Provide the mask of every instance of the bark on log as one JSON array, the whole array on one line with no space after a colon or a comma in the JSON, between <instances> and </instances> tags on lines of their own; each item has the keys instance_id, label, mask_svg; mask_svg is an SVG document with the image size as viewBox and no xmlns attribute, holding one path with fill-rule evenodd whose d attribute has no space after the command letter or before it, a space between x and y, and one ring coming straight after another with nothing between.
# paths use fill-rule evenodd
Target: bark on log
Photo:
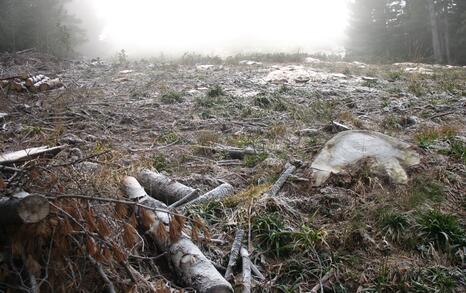
<instances>
[{"instance_id":1,"label":"bark on log","mask_svg":"<svg viewBox=\"0 0 466 293\"><path fill-rule=\"evenodd\" d=\"M0 224L12 224L35 223L39 222L45 218L49 213L49 202L45 197L37 195L31 195L26 192L21 192L9 197L4 197L0 198Z\"/></svg>"},{"instance_id":2,"label":"bark on log","mask_svg":"<svg viewBox=\"0 0 466 293\"><path fill-rule=\"evenodd\" d=\"M240 252L242 259L242 283L243 287L242 289L242 293L250 293L251 291L251 263L249 258L249 254L246 248L242 247Z\"/></svg>"},{"instance_id":3,"label":"bark on log","mask_svg":"<svg viewBox=\"0 0 466 293\"><path fill-rule=\"evenodd\" d=\"M31 87L38 82L44 79L45 78L47 78L44 75L40 74L35 76L29 77L30 78L26 79L25 85L26 83L26 86Z\"/></svg>"},{"instance_id":4,"label":"bark on log","mask_svg":"<svg viewBox=\"0 0 466 293\"><path fill-rule=\"evenodd\" d=\"M22 92L20 91L26 90L26 88L24 82L12 80L10 83L10 87L13 91L14 90L18 92Z\"/></svg>"},{"instance_id":5,"label":"bark on log","mask_svg":"<svg viewBox=\"0 0 466 293\"><path fill-rule=\"evenodd\" d=\"M148 193L152 197L161 201L167 204L171 204L176 202L182 199L196 190L183 184L182 184L164 175L148 170L144 170L138 174L137 179Z\"/></svg>"},{"instance_id":6,"label":"bark on log","mask_svg":"<svg viewBox=\"0 0 466 293\"><path fill-rule=\"evenodd\" d=\"M149 231L154 241L161 251L167 252L170 263L181 280L201 293L232 293L233 290L230 284L221 275L195 244L184 234L177 240L173 242L167 239L157 236L158 229L164 229L167 234L169 225L170 216L167 212L159 211L153 211ZM140 203L149 206L160 209L169 209L165 204L147 195L144 189L134 177L126 176L123 181L123 186L129 198L136 200Z\"/></svg>"},{"instance_id":7,"label":"bark on log","mask_svg":"<svg viewBox=\"0 0 466 293\"><path fill-rule=\"evenodd\" d=\"M201 196L186 204L182 206L183 210L193 205L198 204L204 203L212 200L216 200L221 199L231 194L233 194L234 190L233 186L226 182Z\"/></svg>"},{"instance_id":8,"label":"bark on log","mask_svg":"<svg viewBox=\"0 0 466 293\"><path fill-rule=\"evenodd\" d=\"M238 229L235 234L235 236L234 241L232 245L228 264L226 269L225 276L224 276L226 280L230 281L233 276L233 269L237 262L238 257L240 253L240 251L242 247L242 242L244 235L244 230L242 229Z\"/></svg>"},{"instance_id":9,"label":"bark on log","mask_svg":"<svg viewBox=\"0 0 466 293\"><path fill-rule=\"evenodd\" d=\"M39 85L39 90L42 91L46 91L58 88L63 86L63 83L59 80L61 79L58 78L54 79L48 80Z\"/></svg>"},{"instance_id":10,"label":"bark on log","mask_svg":"<svg viewBox=\"0 0 466 293\"><path fill-rule=\"evenodd\" d=\"M267 196L271 196L272 197L277 195L287 180L290 175L296 170L296 167L293 165L288 163L285 167L286 167L286 170L282 173L278 179L271 188L266 194Z\"/></svg>"},{"instance_id":11,"label":"bark on log","mask_svg":"<svg viewBox=\"0 0 466 293\"><path fill-rule=\"evenodd\" d=\"M61 146L53 147L49 148L48 146L43 146L41 147L31 148L23 150L1 154L0 155L0 164L5 164L28 160L40 155L50 154L54 155L67 146Z\"/></svg>"},{"instance_id":12,"label":"bark on log","mask_svg":"<svg viewBox=\"0 0 466 293\"><path fill-rule=\"evenodd\" d=\"M41 86L50 80L49 79L48 77L45 77L41 80L40 80L32 85L30 88L32 92L33 91L36 92L41 91Z\"/></svg>"}]
</instances>

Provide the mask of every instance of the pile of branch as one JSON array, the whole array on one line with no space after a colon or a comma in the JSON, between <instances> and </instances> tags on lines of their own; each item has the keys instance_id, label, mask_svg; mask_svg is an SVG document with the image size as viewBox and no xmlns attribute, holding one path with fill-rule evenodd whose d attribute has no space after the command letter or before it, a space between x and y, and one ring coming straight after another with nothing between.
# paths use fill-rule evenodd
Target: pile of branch
<instances>
[{"instance_id":1,"label":"pile of branch","mask_svg":"<svg viewBox=\"0 0 466 293\"><path fill-rule=\"evenodd\" d=\"M37 92L42 92L63 87L63 84L59 78L52 79L42 74L32 75L17 76L1 79L0 80L0 88L9 89L18 92L27 91L36 93Z\"/></svg>"}]
</instances>

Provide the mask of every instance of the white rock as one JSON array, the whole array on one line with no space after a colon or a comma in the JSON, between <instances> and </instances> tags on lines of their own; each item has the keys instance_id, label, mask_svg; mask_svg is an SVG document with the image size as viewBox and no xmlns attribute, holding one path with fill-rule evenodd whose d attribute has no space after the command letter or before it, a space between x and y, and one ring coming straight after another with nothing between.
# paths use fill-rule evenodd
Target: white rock
<instances>
[{"instance_id":1,"label":"white rock","mask_svg":"<svg viewBox=\"0 0 466 293\"><path fill-rule=\"evenodd\" d=\"M359 162L364 159L370 158L374 160L373 167L376 169L385 171L394 183L399 184L406 184L408 179L405 169L402 167L409 167L420 163L420 156L413 150L409 144L386 135L376 132L360 130L350 130L338 134L328 141L312 163L314 186L320 186L328 179L331 174L337 174L343 172L346 168Z\"/></svg>"}]
</instances>

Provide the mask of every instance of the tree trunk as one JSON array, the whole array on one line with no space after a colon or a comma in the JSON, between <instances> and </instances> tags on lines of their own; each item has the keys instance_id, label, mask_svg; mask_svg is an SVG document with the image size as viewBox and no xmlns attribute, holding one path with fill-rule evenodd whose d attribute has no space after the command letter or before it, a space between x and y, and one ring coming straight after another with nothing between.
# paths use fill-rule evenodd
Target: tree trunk
<instances>
[{"instance_id":1,"label":"tree trunk","mask_svg":"<svg viewBox=\"0 0 466 293\"><path fill-rule=\"evenodd\" d=\"M427 0L427 3L430 14L430 19L432 35L432 42L434 57L435 62L438 63L442 63L443 61L441 50L441 46L439 33L439 29L436 10L434 0Z\"/></svg>"},{"instance_id":2,"label":"tree trunk","mask_svg":"<svg viewBox=\"0 0 466 293\"><path fill-rule=\"evenodd\" d=\"M232 293L233 290L229 282L226 281L188 236L183 233L177 240L174 241L160 236L169 234L171 214L161 211L153 211L145 210L145 213L149 212L152 216L142 216L139 209L139 217L140 221L150 221L150 223L144 223L151 237L159 249L168 253L169 262L181 281L192 287L200 293ZM148 196L144 189L134 177L127 176L123 180L123 186L128 197L140 203L154 208L168 210L168 207L163 203L155 199Z\"/></svg>"},{"instance_id":3,"label":"tree trunk","mask_svg":"<svg viewBox=\"0 0 466 293\"><path fill-rule=\"evenodd\" d=\"M12 224L35 223L39 222L45 218L49 213L49 202L45 197L37 195L31 195L26 192L21 192L9 197L0 197L0 224Z\"/></svg>"},{"instance_id":4,"label":"tree trunk","mask_svg":"<svg viewBox=\"0 0 466 293\"><path fill-rule=\"evenodd\" d=\"M148 193L152 197L161 201L167 204L171 204L176 202L182 199L188 195L193 193L195 189L182 184L166 176L159 173L153 172L149 170L144 170L138 174L137 178L141 184Z\"/></svg>"},{"instance_id":5,"label":"tree trunk","mask_svg":"<svg viewBox=\"0 0 466 293\"><path fill-rule=\"evenodd\" d=\"M450 38L449 23L448 12L449 14L448 7L448 3L446 0L444 3L443 20L444 32L443 30L444 38L444 46L445 56L447 64L451 64L452 62L451 58L450 43Z\"/></svg>"}]
</instances>

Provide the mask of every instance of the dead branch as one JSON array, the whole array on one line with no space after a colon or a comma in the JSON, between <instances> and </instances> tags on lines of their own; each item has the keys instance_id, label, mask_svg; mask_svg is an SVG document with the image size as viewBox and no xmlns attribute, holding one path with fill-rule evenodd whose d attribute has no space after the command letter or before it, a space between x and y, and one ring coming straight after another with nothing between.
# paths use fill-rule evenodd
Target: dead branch
<instances>
[{"instance_id":1,"label":"dead branch","mask_svg":"<svg viewBox=\"0 0 466 293\"><path fill-rule=\"evenodd\" d=\"M251 291L251 263L249 258L249 254L246 248L243 246L240 253L242 258L242 283L243 287L242 289L242 293L250 293Z\"/></svg>"},{"instance_id":2,"label":"dead branch","mask_svg":"<svg viewBox=\"0 0 466 293\"><path fill-rule=\"evenodd\" d=\"M233 276L233 269L236 264L238 256L239 256L242 245L242 241L244 236L244 230L242 229L238 229L235 234L235 236L231 249L229 260L224 277L226 278L224 279L230 280Z\"/></svg>"},{"instance_id":3,"label":"dead branch","mask_svg":"<svg viewBox=\"0 0 466 293\"><path fill-rule=\"evenodd\" d=\"M290 175L297 169L294 165L287 163L285 171L282 173L278 179L271 188L266 194L267 196L272 197L276 196L287 180Z\"/></svg>"},{"instance_id":4,"label":"dead branch","mask_svg":"<svg viewBox=\"0 0 466 293\"><path fill-rule=\"evenodd\" d=\"M87 256L88 258L92 264L96 267L97 271L105 283L107 288L107 291L110 293L116 293L115 287L114 286L110 279L108 277L103 268L101 264L95 260L92 256L88 255Z\"/></svg>"},{"instance_id":5,"label":"dead branch","mask_svg":"<svg viewBox=\"0 0 466 293\"><path fill-rule=\"evenodd\" d=\"M41 155L55 155L63 149L67 147L66 145L62 146L52 147L45 146L33 148L12 152L0 154L0 164L6 164L11 163L28 160Z\"/></svg>"},{"instance_id":6,"label":"dead branch","mask_svg":"<svg viewBox=\"0 0 466 293\"><path fill-rule=\"evenodd\" d=\"M320 289L322 293L324 288L327 285L333 281L331 280L335 278L335 273L333 269L332 269L328 272L327 272L311 290L310 292L313 293L318 293L318 292Z\"/></svg>"}]
</instances>

